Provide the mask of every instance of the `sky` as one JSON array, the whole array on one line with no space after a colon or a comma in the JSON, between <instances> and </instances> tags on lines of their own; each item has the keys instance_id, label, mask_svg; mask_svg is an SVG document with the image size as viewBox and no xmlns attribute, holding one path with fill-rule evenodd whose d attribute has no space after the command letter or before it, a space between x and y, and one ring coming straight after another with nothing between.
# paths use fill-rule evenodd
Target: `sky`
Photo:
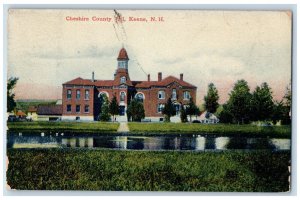
<instances>
[{"instance_id":1,"label":"sky","mask_svg":"<svg viewBox=\"0 0 300 200\"><path fill-rule=\"evenodd\" d=\"M244 79L248 82L251 91L266 81L272 89L275 100L281 100L291 79L291 13L282 11L210 11L192 10L188 11L180 10L117 10L126 21L115 23L113 10L21 10L10 10L8 20L8 77L18 77L19 80L15 89L16 99L61 99L63 83L78 77L91 79L93 70L95 74L95 78L101 80L111 80L116 69L118 52L124 45L130 58L129 65L129 72L131 80L147 80L146 74L150 74L152 80L157 80L157 73L162 72L163 78L172 75L179 78L180 73L184 73L184 80L197 86L197 103L201 104L207 92L208 84L212 82L218 89L221 103L225 103L229 99L229 94L237 80ZM89 18L89 21L71 21L66 18L79 18ZM129 21L130 17L137 18L144 18L148 21ZM111 17L111 21L93 21L93 17L103 20ZM155 17L156 21L151 21L151 17ZM163 21L158 21L159 17L163 17Z\"/></svg>"}]
</instances>

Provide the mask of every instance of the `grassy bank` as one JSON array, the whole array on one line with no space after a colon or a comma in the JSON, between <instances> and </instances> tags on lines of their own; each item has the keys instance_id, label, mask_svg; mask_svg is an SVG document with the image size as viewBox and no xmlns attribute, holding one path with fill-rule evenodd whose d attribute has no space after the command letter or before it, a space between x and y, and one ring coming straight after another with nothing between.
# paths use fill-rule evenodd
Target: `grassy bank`
<instances>
[{"instance_id":1,"label":"grassy bank","mask_svg":"<svg viewBox=\"0 0 300 200\"><path fill-rule=\"evenodd\" d=\"M228 136L236 136L236 135L248 137L268 137L287 138L291 138L291 126L269 126L269 127L250 125L219 124L201 124L179 123L141 123L129 122L128 125L130 130L130 134L143 135L147 136L152 135L161 135L184 134L212 134ZM22 133L41 132L50 132L50 131L82 133L117 133L119 123L90 122L9 122L8 125L9 130L15 132L21 131Z\"/></svg>"},{"instance_id":2,"label":"grassy bank","mask_svg":"<svg viewBox=\"0 0 300 200\"><path fill-rule=\"evenodd\" d=\"M58 149L24 150L8 149L9 164L7 175L7 179L8 183L12 189L31 190L107 190L118 191L206 191L273 192L286 191L289 189L288 176L288 163L291 155L287 152L273 152L268 151L252 152L222 152L218 153L208 152L161 152L127 151L94 150L78 149Z\"/></svg>"},{"instance_id":3,"label":"grassy bank","mask_svg":"<svg viewBox=\"0 0 300 200\"><path fill-rule=\"evenodd\" d=\"M231 136L238 135L236 134L247 136L265 136L287 138L291 137L291 126L269 126L269 127L250 125L245 125L223 124L199 124L191 123L193 124L187 123L128 123L131 132L136 132L152 134L159 133L171 134L174 133L198 133L215 134Z\"/></svg>"},{"instance_id":4,"label":"grassy bank","mask_svg":"<svg viewBox=\"0 0 300 200\"><path fill-rule=\"evenodd\" d=\"M8 127L10 131L20 131L24 132L29 131L52 131L67 132L69 131L89 133L90 132L116 132L118 128L119 124L120 123L114 123L94 122L8 122Z\"/></svg>"}]
</instances>

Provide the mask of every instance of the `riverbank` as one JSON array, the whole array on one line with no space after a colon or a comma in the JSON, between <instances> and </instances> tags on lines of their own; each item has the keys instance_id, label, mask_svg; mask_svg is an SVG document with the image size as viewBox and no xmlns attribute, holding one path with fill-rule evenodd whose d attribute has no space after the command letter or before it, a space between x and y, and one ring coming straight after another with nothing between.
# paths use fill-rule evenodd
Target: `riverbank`
<instances>
[{"instance_id":1,"label":"riverbank","mask_svg":"<svg viewBox=\"0 0 300 200\"><path fill-rule=\"evenodd\" d=\"M120 191L180 191L251 192L283 192L289 190L288 175L288 168L290 157L290 152L277 152L265 151L243 152L235 151L214 153L216 152L178 152L174 151L162 152L132 151L94 150L78 149L32 149L28 150L22 149L8 149L8 153L9 162L7 174L8 183L12 189L29 190L87 190Z\"/></svg>"},{"instance_id":2,"label":"riverbank","mask_svg":"<svg viewBox=\"0 0 300 200\"><path fill-rule=\"evenodd\" d=\"M117 130L119 126L119 123L91 122L64 122L66 121L60 122L45 122L41 121L39 122L8 122L7 124L9 131L16 132L20 132L24 133L29 132L27 133L34 132L73 132L88 133L101 132L108 132L117 133Z\"/></svg>"},{"instance_id":3,"label":"riverbank","mask_svg":"<svg viewBox=\"0 0 300 200\"><path fill-rule=\"evenodd\" d=\"M127 135L158 136L166 135L170 136L173 135L175 136L184 134L188 135L199 134L206 134L220 136L231 136L254 137L261 137L284 138L291 138L291 126L267 126L245 125L223 124L201 124L179 123L146 123L128 122L129 132L126 132ZM46 134L58 132L63 132L70 135L85 134L113 134L120 135L124 134L122 131L118 133L119 123L103 122L9 122L8 125L9 131L17 133L21 132L24 134L38 133L45 132Z\"/></svg>"},{"instance_id":4,"label":"riverbank","mask_svg":"<svg viewBox=\"0 0 300 200\"><path fill-rule=\"evenodd\" d=\"M287 138L291 138L291 126L266 126L246 125L224 124L213 124L181 123L136 123L132 122L128 124L129 128L132 133L138 133L148 135L156 135L156 133L167 134L172 134L176 133L183 134L196 134L194 133L212 134L226 136L234 136L238 135L248 137L268 137Z\"/></svg>"}]
</instances>

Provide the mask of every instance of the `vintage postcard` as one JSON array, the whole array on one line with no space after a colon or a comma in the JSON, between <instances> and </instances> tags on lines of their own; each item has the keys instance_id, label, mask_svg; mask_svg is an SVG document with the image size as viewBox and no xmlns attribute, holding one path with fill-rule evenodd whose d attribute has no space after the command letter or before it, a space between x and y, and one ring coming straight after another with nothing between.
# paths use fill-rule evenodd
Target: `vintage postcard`
<instances>
[{"instance_id":1,"label":"vintage postcard","mask_svg":"<svg viewBox=\"0 0 300 200\"><path fill-rule=\"evenodd\" d=\"M292 11L164 10L110 10L66 9L10 9L8 13L7 44L7 134L7 188L11 190L77 190L100 191L182 191L205 192L290 192L291 156L291 123Z\"/></svg>"}]
</instances>

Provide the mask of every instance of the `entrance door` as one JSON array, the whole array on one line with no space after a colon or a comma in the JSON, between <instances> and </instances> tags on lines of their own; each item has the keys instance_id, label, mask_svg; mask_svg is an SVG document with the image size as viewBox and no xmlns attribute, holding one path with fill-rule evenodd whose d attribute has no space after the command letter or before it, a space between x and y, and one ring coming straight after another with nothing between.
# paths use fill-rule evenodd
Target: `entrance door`
<instances>
[{"instance_id":1,"label":"entrance door","mask_svg":"<svg viewBox=\"0 0 300 200\"><path fill-rule=\"evenodd\" d=\"M125 114L125 106L119 106L119 114L120 116L124 116Z\"/></svg>"},{"instance_id":2,"label":"entrance door","mask_svg":"<svg viewBox=\"0 0 300 200\"><path fill-rule=\"evenodd\" d=\"M180 104L174 104L175 109L176 111L176 115L179 115L180 113Z\"/></svg>"}]
</instances>

